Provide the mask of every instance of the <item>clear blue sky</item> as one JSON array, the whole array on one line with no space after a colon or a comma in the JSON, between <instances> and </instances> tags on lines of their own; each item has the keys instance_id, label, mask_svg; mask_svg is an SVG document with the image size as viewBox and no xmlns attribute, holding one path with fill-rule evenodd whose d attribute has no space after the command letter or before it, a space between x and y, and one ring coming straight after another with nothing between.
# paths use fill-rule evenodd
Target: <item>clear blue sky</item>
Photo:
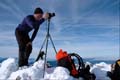
<instances>
[{"instance_id":1,"label":"clear blue sky","mask_svg":"<svg viewBox=\"0 0 120 80\"><path fill-rule=\"evenodd\" d=\"M86 57L104 57L108 58L109 57L113 57L117 58L119 55L119 28L120 22L119 24L120 10L119 12L120 5L120 1L118 0L1 0L0 3L0 57L17 57L18 53L18 46L15 37L14 33L17 26L22 21L24 17L30 14L33 14L34 9L37 7L41 7L44 11L45 12L55 12L56 16L52 19L50 28L50 32L53 40L58 51L61 48L69 52L75 52L80 54L81 56ZM33 43L33 51L31 55L31 57L37 57L38 52L45 37L46 33L46 23L42 24L37 36L36 37ZM51 44L49 46L48 54L48 58L53 58L55 57L55 53L53 51Z\"/></svg>"}]
</instances>

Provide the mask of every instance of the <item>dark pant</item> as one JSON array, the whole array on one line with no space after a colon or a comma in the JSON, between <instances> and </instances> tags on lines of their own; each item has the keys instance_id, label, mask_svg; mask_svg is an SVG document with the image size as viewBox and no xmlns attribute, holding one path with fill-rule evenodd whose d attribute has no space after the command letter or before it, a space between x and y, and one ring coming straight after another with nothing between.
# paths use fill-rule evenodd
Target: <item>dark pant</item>
<instances>
[{"instance_id":1,"label":"dark pant","mask_svg":"<svg viewBox=\"0 0 120 80\"><path fill-rule=\"evenodd\" d=\"M30 45L26 46L29 41L30 43L30 39L28 35L28 34L23 33L25 32L19 31L17 28L15 32L17 43L18 41L19 50L19 54L18 65L19 67L23 66L27 66L28 65L28 61L30 54L32 50L32 45Z\"/></svg>"}]
</instances>

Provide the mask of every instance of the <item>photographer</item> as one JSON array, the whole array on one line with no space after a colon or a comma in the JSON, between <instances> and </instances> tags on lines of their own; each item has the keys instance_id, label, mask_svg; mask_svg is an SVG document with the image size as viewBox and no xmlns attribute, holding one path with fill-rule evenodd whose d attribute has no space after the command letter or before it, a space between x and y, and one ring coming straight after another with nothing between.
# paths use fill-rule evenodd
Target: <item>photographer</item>
<instances>
[{"instance_id":1,"label":"photographer","mask_svg":"<svg viewBox=\"0 0 120 80\"><path fill-rule=\"evenodd\" d=\"M19 53L18 66L20 67L24 66L28 66L28 61L30 54L32 51L32 43L34 39L35 38L37 33L40 26L45 20L49 18L50 14L49 16L49 13L43 13L42 9L40 8L36 8L33 15L29 15L26 17L24 19L21 24L19 24L15 31L16 39L18 43L19 49ZM34 30L33 34L32 35L30 39L29 35L30 30L31 31Z\"/></svg>"}]
</instances>

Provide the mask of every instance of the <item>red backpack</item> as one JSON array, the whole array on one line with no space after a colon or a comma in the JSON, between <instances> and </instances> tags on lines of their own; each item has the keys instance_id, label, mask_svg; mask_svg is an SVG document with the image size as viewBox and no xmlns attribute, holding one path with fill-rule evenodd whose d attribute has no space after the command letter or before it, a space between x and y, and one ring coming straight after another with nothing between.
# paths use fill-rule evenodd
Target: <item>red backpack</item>
<instances>
[{"instance_id":1,"label":"red backpack","mask_svg":"<svg viewBox=\"0 0 120 80\"><path fill-rule=\"evenodd\" d=\"M83 67L84 65L83 61L81 66L81 62L80 61L80 56L76 55L78 54L72 53L73 54L68 54L67 52L62 50L61 48L56 55L57 63L58 66L61 66L66 68L70 71L70 75L76 78L80 77L79 76L80 69L82 65ZM78 58L79 57L79 59L78 63L79 61L79 66L77 70L74 62L71 57L74 56L76 56Z\"/></svg>"}]
</instances>

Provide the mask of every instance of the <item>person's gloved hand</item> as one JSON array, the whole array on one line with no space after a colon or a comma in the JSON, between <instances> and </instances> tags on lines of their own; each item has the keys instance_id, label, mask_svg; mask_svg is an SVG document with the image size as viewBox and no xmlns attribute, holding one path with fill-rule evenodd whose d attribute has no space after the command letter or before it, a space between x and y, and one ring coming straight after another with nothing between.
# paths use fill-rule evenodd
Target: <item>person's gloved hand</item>
<instances>
[{"instance_id":1,"label":"person's gloved hand","mask_svg":"<svg viewBox=\"0 0 120 80\"><path fill-rule=\"evenodd\" d=\"M27 59L28 59L30 55L30 54L32 51L32 42L28 42L26 45L25 50L26 54L24 54L26 60Z\"/></svg>"},{"instance_id":2,"label":"person's gloved hand","mask_svg":"<svg viewBox=\"0 0 120 80\"><path fill-rule=\"evenodd\" d=\"M44 12L43 17L45 20L49 18L49 13L45 13Z\"/></svg>"},{"instance_id":3,"label":"person's gloved hand","mask_svg":"<svg viewBox=\"0 0 120 80\"><path fill-rule=\"evenodd\" d=\"M32 42L29 42L25 45L28 46L30 46L28 45L32 46Z\"/></svg>"}]
</instances>

